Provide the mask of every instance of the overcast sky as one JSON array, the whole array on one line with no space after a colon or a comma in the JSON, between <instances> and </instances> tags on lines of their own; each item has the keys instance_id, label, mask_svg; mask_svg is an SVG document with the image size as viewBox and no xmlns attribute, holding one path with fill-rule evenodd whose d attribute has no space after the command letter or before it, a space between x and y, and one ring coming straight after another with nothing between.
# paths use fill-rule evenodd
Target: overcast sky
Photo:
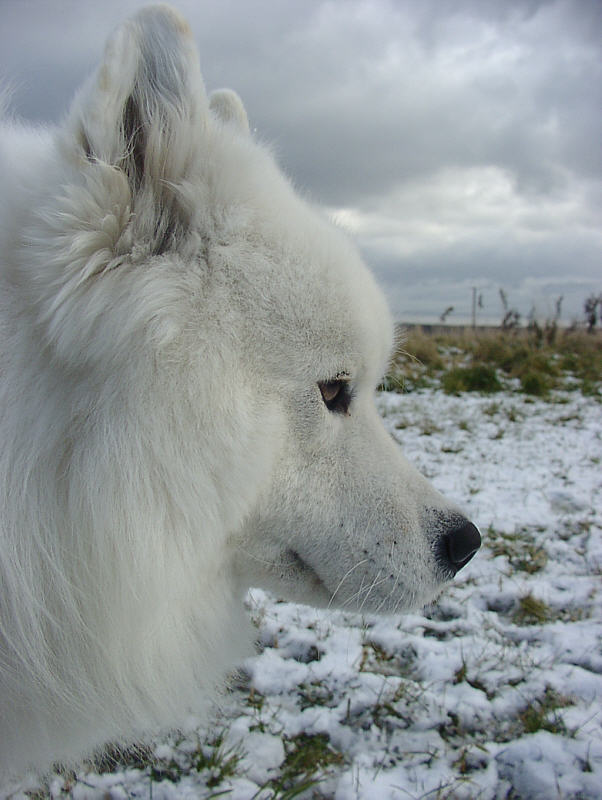
<instances>
[{"instance_id":1,"label":"overcast sky","mask_svg":"<svg viewBox=\"0 0 602 800\"><path fill-rule=\"evenodd\" d=\"M584 297L602 289L602 0L175 0L197 36L206 88L232 87L242 96L257 136L273 145L282 166L302 191L352 233L383 286L398 320L434 320L450 305L455 306L450 321L469 318L473 286L483 295L482 319L502 317L499 287L505 290L510 304L526 316L534 305L541 321L553 312L556 297L563 295L563 319L581 318ZM65 112L75 89L100 59L106 36L119 21L144 3L133 0L0 0L0 73L13 87L13 109L27 120L57 122Z\"/></svg>"}]
</instances>

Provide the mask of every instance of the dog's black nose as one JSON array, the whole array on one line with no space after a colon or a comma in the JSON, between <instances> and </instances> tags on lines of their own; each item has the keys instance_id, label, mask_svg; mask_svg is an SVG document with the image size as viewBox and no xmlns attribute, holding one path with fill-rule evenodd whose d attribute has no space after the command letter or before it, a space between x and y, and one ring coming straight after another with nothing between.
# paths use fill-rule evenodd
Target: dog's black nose
<instances>
[{"instance_id":1,"label":"dog's black nose","mask_svg":"<svg viewBox=\"0 0 602 800\"><path fill-rule=\"evenodd\" d=\"M441 538L438 550L438 556L442 565L456 573L468 563L481 546L481 536L475 525L465 520L462 524L445 533Z\"/></svg>"}]
</instances>

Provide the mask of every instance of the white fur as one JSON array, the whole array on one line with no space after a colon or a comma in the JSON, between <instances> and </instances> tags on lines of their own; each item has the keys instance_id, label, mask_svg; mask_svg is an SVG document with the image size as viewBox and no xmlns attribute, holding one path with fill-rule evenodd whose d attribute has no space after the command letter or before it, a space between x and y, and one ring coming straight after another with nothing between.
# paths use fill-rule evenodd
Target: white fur
<instances>
[{"instance_id":1,"label":"white fur","mask_svg":"<svg viewBox=\"0 0 602 800\"><path fill-rule=\"evenodd\" d=\"M445 581L436 564L432 546L444 519L458 513L404 461L378 419L372 395L389 355L393 327L384 299L351 244L296 196L266 151L252 140L243 106L233 93L219 92L208 104L192 37L184 20L163 6L144 10L118 30L108 44L103 65L81 91L65 123L56 130L31 131L5 123L0 140L0 342L0 508L0 769L7 771L77 759L109 740L126 742L152 729L182 723L188 708L198 708L247 645L241 599L247 587L258 581L299 598L393 611L428 601ZM342 373L349 375L355 394L348 416L327 410L317 385Z\"/></svg>"}]
</instances>

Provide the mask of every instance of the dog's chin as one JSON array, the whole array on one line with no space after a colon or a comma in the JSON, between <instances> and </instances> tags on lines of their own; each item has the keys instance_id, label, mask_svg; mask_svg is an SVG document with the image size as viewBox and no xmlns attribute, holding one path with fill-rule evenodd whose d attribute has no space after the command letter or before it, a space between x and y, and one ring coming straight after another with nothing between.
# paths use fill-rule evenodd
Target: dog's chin
<instances>
[{"instance_id":1,"label":"dog's chin","mask_svg":"<svg viewBox=\"0 0 602 800\"><path fill-rule=\"evenodd\" d=\"M435 603L449 581L438 580L427 590L419 592L404 590L398 585L398 591L386 595L375 592L358 599L356 589L350 589L351 596L346 595L341 585L335 590L329 588L314 568L293 549L283 550L279 559L270 563L270 568L254 576L246 575L246 586L256 586L264 588L282 600L310 605L319 608L329 608L362 613L386 615L396 615L418 611Z\"/></svg>"},{"instance_id":2,"label":"dog's chin","mask_svg":"<svg viewBox=\"0 0 602 800\"><path fill-rule=\"evenodd\" d=\"M248 551L240 551L234 574L243 598L250 587L255 587L265 589L280 599L324 608L332 605L333 592L329 590L316 571L293 550L283 550L277 558L266 559L253 557L249 558Z\"/></svg>"},{"instance_id":3,"label":"dog's chin","mask_svg":"<svg viewBox=\"0 0 602 800\"><path fill-rule=\"evenodd\" d=\"M283 552L280 558L272 563L269 569L263 573L253 585L261 586L282 600L314 606L320 608L325 608L331 605L332 594L314 569L300 557L296 551L290 549Z\"/></svg>"},{"instance_id":4,"label":"dog's chin","mask_svg":"<svg viewBox=\"0 0 602 800\"><path fill-rule=\"evenodd\" d=\"M288 600L309 604L321 608L329 608L343 610L355 613L359 612L383 615L395 615L416 612L435 604L451 579L439 580L428 590L418 592L403 590L398 586L398 591L386 596L376 594L358 599L356 589L351 597L347 597L343 591L330 590L315 570L295 550L286 550L287 572L285 578L286 584L285 595Z\"/></svg>"}]
</instances>

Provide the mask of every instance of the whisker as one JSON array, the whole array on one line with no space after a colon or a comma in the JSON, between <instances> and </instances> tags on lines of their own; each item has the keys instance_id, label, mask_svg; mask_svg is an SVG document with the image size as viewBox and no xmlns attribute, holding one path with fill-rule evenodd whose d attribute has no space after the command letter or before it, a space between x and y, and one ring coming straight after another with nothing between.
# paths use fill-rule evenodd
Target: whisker
<instances>
[{"instance_id":1,"label":"whisker","mask_svg":"<svg viewBox=\"0 0 602 800\"><path fill-rule=\"evenodd\" d=\"M251 560L268 567L290 567L295 564L295 560L293 559L287 562L281 561L274 561L262 558L252 553L241 547L237 547L238 551L243 554Z\"/></svg>"},{"instance_id":2,"label":"whisker","mask_svg":"<svg viewBox=\"0 0 602 800\"><path fill-rule=\"evenodd\" d=\"M364 586L364 579L359 588L345 601L344 605L347 606L351 604L364 594L364 597L361 604L357 610L361 611L369 598L374 588L388 579L386 577L380 578L382 570L379 571L369 586Z\"/></svg>"},{"instance_id":3,"label":"whisker","mask_svg":"<svg viewBox=\"0 0 602 800\"><path fill-rule=\"evenodd\" d=\"M387 576L380 578L381 573L382 575L382 571L380 569L369 588L359 608L359 612L363 610L364 606L370 597L375 588L388 580Z\"/></svg>"},{"instance_id":4,"label":"whisker","mask_svg":"<svg viewBox=\"0 0 602 800\"><path fill-rule=\"evenodd\" d=\"M343 584L352 572L362 565L368 562L368 559L364 559L357 562L351 567L340 580L335 590L332 594L327 607L330 608L335 597Z\"/></svg>"}]
</instances>

